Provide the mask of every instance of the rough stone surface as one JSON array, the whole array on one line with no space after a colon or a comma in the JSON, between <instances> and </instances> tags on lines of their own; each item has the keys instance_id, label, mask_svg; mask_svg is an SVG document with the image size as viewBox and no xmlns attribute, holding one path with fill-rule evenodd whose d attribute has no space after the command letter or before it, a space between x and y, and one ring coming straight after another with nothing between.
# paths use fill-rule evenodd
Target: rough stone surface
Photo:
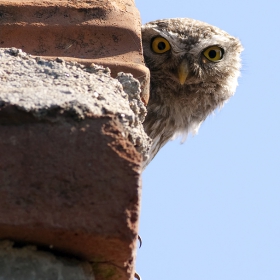
<instances>
[{"instance_id":1,"label":"rough stone surface","mask_svg":"<svg viewBox=\"0 0 280 280\"><path fill-rule=\"evenodd\" d=\"M41 120L48 117L51 111L60 110L67 111L78 119L84 119L88 116L94 115L99 116L111 114L118 117L124 128L125 135L142 155L144 160L146 159L150 145L150 140L145 133L142 124L146 114L146 109L140 97L140 86L138 81L129 74L119 73L117 77L118 81L110 77L110 69L95 65L89 68L75 62L66 62L62 59L57 59L54 61L45 60L39 57L34 58L18 49L13 48L9 49L0 49L0 61L1 65L0 70L0 106L14 105L18 109L23 111L32 113L32 115ZM0 121L2 124L4 120L2 117Z\"/></svg>"},{"instance_id":2,"label":"rough stone surface","mask_svg":"<svg viewBox=\"0 0 280 280\"><path fill-rule=\"evenodd\" d=\"M40 58L35 59L17 49L0 49L0 213L0 239L8 239L26 244L33 244L91 262L97 280L109 279L118 280L133 279L141 195L141 168L142 158L146 156L151 141L144 132L141 122L145 115L145 109L140 99L139 84L130 75L118 74L118 80L109 77L109 69L97 66L87 68L76 63L66 62L60 59L56 61L47 61Z\"/></svg>"},{"instance_id":3,"label":"rough stone surface","mask_svg":"<svg viewBox=\"0 0 280 280\"><path fill-rule=\"evenodd\" d=\"M85 1L75 0L47 0L43 1L27 0L0 0L0 47L4 48L11 47L15 47L33 55L49 57L64 57L65 60L75 61L85 64L94 63L110 67L114 78L118 72L132 73L141 83L142 90L141 95L142 99L147 103L149 98L149 70L145 67L141 39L141 22L139 12L135 6L134 0L89 0Z\"/></svg>"},{"instance_id":4,"label":"rough stone surface","mask_svg":"<svg viewBox=\"0 0 280 280\"><path fill-rule=\"evenodd\" d=\"M36 246L28 246L21 248L14 248L12 242L6 241L2 241L0 244L0 279L3 280L55 280L95 280L92 267L89 263L61 257L57 257L50 253L37 250Z\"/></svg>"}]
</instances>

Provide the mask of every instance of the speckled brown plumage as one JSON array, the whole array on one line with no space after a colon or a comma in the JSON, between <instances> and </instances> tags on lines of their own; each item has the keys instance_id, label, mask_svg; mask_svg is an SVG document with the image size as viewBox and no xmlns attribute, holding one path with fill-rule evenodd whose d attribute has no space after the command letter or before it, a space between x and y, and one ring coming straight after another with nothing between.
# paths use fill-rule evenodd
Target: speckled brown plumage
<instances>
[{"instance_id":1,"label":"speckled brown plumage","mask_svg":"<svg viewBox=\"0 0 280 280\"><path fill-rule=\"evenodd\" d=\"M197 20L182 18L159 20L145 24L142 28L142 36L145 62L151 73L150 99L147 107L148 113L144 123L145 132L152 138L153 144L150 153L150 158L144 163L145 167L153 158L162 146L166 144L171 138L181 134L186 135L190 132L196 133L201 123L205 120L207 116L217 108L222 106L235 92L241 65L240 53L243 49L239 40L231 36L218 28ZM157 53L154 49L153 41L156 38L164 38L164 44L160 43L155 47L159 52L164 51L163 53ZM212 61L213 51L210 47L212 47L221 57L218 61ZM164 49L169 42L170 49L166 51ZM187 72L183 79L180 71Z\"/></svg>"}]
</instances>

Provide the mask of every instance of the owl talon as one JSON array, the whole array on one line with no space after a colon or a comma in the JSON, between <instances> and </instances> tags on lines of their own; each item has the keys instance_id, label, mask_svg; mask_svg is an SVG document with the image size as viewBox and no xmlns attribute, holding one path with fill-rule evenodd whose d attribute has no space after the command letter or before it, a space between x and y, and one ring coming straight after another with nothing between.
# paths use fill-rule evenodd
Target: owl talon
<instances>
[{"instance_id":1,"label":"owl talon","mask_svg":"<svg viewBox=\"0 0 280 280\"><path fill-rule=\"evenodd\" d=\"M139 280L142 280L140 276L136 271L134 277Z\"/></svg>"},{"instance_id":2,"label":"owl talon","mask_svg":"<svg viewBox=\"0 0 280 280\"><path fill-rule=\"evenodd\" d=\"M139 250L141 248L142 244L142 240L139 234L138 236L139 246Z\"/></svg>"}]
</instances>

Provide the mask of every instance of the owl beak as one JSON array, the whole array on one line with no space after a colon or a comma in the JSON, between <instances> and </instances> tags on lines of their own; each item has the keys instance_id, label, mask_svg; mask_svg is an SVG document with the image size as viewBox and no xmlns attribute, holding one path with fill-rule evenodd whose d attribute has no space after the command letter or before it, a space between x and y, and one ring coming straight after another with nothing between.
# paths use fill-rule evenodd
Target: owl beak
<instances>
[{"instance_id":1,"label":"owl beak","mask_svg":"<svg viewBox=\"0 0 280 280\"><path fill-rule=\"evenodd\" d=\"M187 60L185 59L183 59L183 60L180 64L178 68L178 75L180 84L183 85L185 82L190 72Z\"/></svg>"}]
</instances>

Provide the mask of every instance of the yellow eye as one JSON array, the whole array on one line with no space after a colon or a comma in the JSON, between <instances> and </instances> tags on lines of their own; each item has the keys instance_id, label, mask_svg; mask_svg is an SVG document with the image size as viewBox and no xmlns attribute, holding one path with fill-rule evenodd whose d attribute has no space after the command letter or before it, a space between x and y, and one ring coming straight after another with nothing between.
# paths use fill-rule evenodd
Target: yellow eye
<instances>
[{"instance_id":1,"label":"yellow eye","mask_svg":"<svg viewBox=\"0 0 280 280\"><path fill-rule=\"evenodd\" d=\"M224 50L221 48L217 46L214 46L207 48L203 53L205 57L209 60L213 62L216 62L222 59L223 58Z\"/></svg>"},{"instance_id":2,"label":"yellow eye","mask_svg":"<svg viewBox=\"0 0 280 280\"><path fill-rule=\"evenodd\" d=\"M171 47L169 43L165 38L161 37L157 37L153 39L152 44L152 50L155 52L160 54L163 53L167 52Z\"/></svg>"}]
</instances>

